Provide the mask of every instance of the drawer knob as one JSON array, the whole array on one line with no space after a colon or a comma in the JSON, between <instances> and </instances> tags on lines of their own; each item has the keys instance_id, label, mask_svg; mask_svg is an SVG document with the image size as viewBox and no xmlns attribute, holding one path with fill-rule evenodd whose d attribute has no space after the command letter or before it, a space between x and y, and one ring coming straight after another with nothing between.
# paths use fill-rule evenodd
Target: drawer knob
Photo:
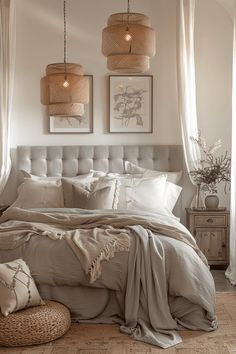
<instances>
[{"instance_id":1,"label":"drawer knob","mask_svg":"<svg viewBox=\"0 0 236 354\"><path fill-rule=\"evenodd\" d=\"M208 218L206 221L209 223L213 223L213 219L212 218Z\"/></svg>"}]
</instances>

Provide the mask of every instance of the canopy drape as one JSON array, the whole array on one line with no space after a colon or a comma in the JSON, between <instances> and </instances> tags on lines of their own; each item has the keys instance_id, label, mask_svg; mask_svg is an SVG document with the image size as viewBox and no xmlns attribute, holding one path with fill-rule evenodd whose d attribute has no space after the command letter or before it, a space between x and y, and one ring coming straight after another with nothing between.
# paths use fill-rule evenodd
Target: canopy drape
<instances>
[{"instance_id":1,"label":"canopy drape","mask_svg":"<svg viewBox=\"0 0 236 354\"><path fill-rule=\"evenodd\" d=\"M10 151L10 143L9 139L10 131L10 123L12 103L14 78L15 60L15 42L16 32L15 9L15 0L0 0L0 196L3 191L9 176L11 166Z\"/></svg>"},{"instance_id":2,"label":"canopy drape","mask_svg":"<svg viewBox=\"0 0 236 354\"><path fill-rule=\"evenodd\" d=\"M178 94L178 100L179 114L181 125L182 137L185 159L188 172L197 167L197 161L199 161L201 157L200 151L198 145L193 143L189 137L198 137L198 125L196 107L196 95L195 72L194 47L194 24L195 4L195 0L179 0L178 5L178 15L177 48L177 72ZM191 182L195 184L193 180L190 175Z\"/></svg>"},{"instance_id":3,"label":"canopy drape","mask_svg":"<svg viewBox=\"0 0 236 354\"><path fill-rule=\"evenodd\" d=\"M234 0L234 13L233 36L233 57L232 80L232 130L231 153L231 181L230 210L230 264L226 271L226 277L231 281L232 285L236 285L236 0Z\"/></svg>"}]
</instances>

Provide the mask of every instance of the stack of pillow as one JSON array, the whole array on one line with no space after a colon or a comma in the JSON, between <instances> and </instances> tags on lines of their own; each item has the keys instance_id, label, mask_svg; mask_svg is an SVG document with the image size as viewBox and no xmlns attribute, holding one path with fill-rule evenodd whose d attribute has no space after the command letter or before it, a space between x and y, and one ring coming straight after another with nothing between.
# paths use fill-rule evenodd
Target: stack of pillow
<instances>
[{"instance_id":1,"label":"stack of pillow","mask_svg":"<svg viewBox=\"0 0 236 354\"><path fill-rule=\"evenodd\" d=\"M107 173L100 171L91 170L88 174L80 175L73 177L40 177L32 175L23 170L24 182L18 187L18 197L13 206L24 208L63 208L102 209L118 209L141 210L161 213L162 214L173 215L172 212L181 192L182 188L177 184L181 178L182 172L163 172L145 169L138 166L126 160L125 165L125 174Z\"/></svg>"}]
</instances>

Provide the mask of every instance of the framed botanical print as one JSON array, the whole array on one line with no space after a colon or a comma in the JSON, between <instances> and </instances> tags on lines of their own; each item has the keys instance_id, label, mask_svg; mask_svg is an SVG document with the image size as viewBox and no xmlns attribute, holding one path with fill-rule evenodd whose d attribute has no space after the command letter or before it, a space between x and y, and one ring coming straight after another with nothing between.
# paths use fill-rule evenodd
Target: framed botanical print
<instances>
[{"instance_id":1,"label":"framed botanical print","mask_svg":"<svg viewBox=\"0 0 236 354\"><path fill-rule=\"evenodd\" d=\"M114 133L151 133L153 130L153 77L150 75L141 76L137 75L133 76L110 75L109 78L110 111L109 126L109 132Z\"/></svg>"},{"instance_id":2,"label":"framed botanical print","mask_svg":"<svg viewBox=\"0 0 236 354\"><path fill-rule=\"evenodd\" d=\"M81 116L70 117L70 116L66 117L50 116L49 119L49 133L66 133L64 134L72 133L93 133L93 75L84 75L89 78L89 104L84 105L84 114Z\"/></svg>"}]
</instances>

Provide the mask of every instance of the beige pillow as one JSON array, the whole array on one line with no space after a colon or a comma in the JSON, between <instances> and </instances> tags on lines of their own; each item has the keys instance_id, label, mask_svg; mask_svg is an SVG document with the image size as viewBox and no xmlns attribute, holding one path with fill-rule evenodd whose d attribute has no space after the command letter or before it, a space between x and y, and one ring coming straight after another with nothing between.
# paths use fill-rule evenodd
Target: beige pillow
<instances>
[{"instance_id":1,"label":"beige pillow","mask_svg":"<svg viewBox=\"0 0 236 354\"><path fill-rule=\"evenodd\" d=\"M72 189L73 185L82 187L83 188L89 191L90 190L93 183L93 182L98 180L98 178L96 178L92 177L92 173L90 173L90 174L78 176L74 178L62 178L62 185L63 189L64 201L65 207L69 208L73 207L73 193Z\"/></svg>"},{"instance_id":2,"label":"beige pillow","mask_svg":"<svg viewBox=\"0 0 236 354\"><path fill-rule=\"evenodd\" d=\"M125 161L125 172L131 174L136 174L143 173L143 177L147 178L148 177L156 177L162 174L168 175L167 176L167 181L177 184L180 180L182 176L182 171L172 172L165 172L147 169L141 167L129 161Z\"/></svg>"},{"instance_id":3,"label":"beige pillow","mask_svg":"<svg viewBox=\"0 0 236 354\"><path fill-rule=\"evenodd\" d=\"M25 208L60 208L64 207L63 194L62 186L60 180L56 181L48 181L42 180L42 181L29 178L30 179L25 179L23 183L19 186L18 191L18 197L12 206L16 207Z\"/></svg>"},{"instance_id":4,"label":"beige pillow","mask_svg":"<svg viewBox=\"0 0 236 354\"><path fill-rule=\"evenodd\" d=\"M28 178L39 181L57 181L61 179L61 177L59 176L40 176L34 175L24 170L20 170L20 171L22 174L24 178Z\"/></svg>"},{"instance_id":5,"label":"beige pillow","mask_svg":"<svg viewBox=\"0 0 236 354\"><path fill-rule=\"evenodd\" d=\"M92 191L87 190L81 186L75 184L72 186L73 202L73 207L84 209L117 209L117 205L119 192L119 180L111 179L106 181L102 180L97 182Z\"/></svg>"},{"instance_id":6,"label":"beige pillow","mask_svg":"<svg viewBox=\"0 0 236 354\"><path fill-rule=\"evenodd\" d=\"M34 306L43 305L44 303L40 296L29 269L25 262L21 259L17 259L17 260L2 264L0 264L0 304L1 312L4 316L8 316L10 313L26 308Z\"/></svg>"}]
</instances>

